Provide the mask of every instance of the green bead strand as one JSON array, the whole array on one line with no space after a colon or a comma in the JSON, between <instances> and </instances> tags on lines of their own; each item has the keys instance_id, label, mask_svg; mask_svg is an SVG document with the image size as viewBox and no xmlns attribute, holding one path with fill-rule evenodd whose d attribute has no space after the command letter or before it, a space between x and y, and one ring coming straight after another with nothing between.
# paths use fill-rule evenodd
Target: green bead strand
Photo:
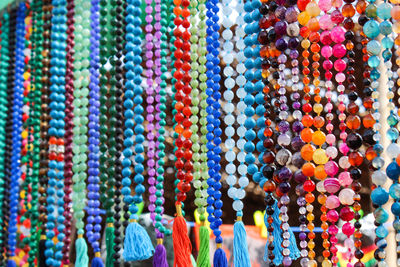
<instances>
[{"instance_id":1,"label":"green bead strand","mask_svg":"<svg viewBox=\"0 0 400 267\"><path fill-rule=\"evenodd\" d=\"M72 194L74 216L76 223L76 227L78 236L83 236L84 232L84 223L83 219L85 215L84 209L86 204L86 192L87 166L88 136L87 138L88 128L88 116L89 112L88 107L89 101L88 97L89 93L90 71L89 73L90 55L90 14L91 2L83 0L75 0L75 37L74 73L74 100L73 104L74 108L73 131L73 166L72 170L74 174L72 178L73 182L73 196Z\"/></svg>"},{"instance_id":2,"label":"green bead strand","mask_svg":"<svg viewBox=\"0 0 400 267\"><path fill-rule=\"evenodd\" d=\"M206 109L207 105L206 100L207 96L205 92L207 88L206 82L207 80L205 63L207 61L205 56L207 51L206 46L206 17L204 12L205 8L205 0L191 0L191 13L190 22L193 27L191 27L191 57L192 61L191 66L192 105L191 110L192 114L191 118L192 126L191 125L192 134L191 139L193 143L192 149L193 151L193 174L194 178L193 185L196 188L195 193L195 205L197 206L201 221L205 222L205 208L207 205L207 190L208 186L207 181L208 175L206 139L207 130L206 126L207 122L206 118L207 114ZM200 135L198 134L199 130L198 124L199 122L199 112L200 114ZM199 17L199 22L197 19L197 12Z\"/></svg>"}]
</instances>

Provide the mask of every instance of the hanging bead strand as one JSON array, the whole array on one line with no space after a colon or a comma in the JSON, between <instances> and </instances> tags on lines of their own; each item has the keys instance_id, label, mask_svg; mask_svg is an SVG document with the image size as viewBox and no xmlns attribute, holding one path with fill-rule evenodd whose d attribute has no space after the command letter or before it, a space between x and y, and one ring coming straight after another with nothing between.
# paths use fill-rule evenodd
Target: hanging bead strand
<instances>
[{"instance_id":1,"label":"hanging bead strand","mask_svg":"<svg viewBox=\"0 0 400 267\"><path fill-rule=\"evenodd\" d=\"M99 105L100 92L99 83L99 44L100 35L99 14L99 7L100 0L91 0L91 12L90 19L91 23L90 46L90 73L89 96L89 119L88 126L89 130L88 161L88 211L87 223L85 227L86 231L86 235L88 240L92 246L95 258L92 261L92 266L95 261L101 262L100 255L101 250L99 241L101 236L102 225L101 224L102 220L99 200L100 196L99 189L100 189L99 168L99 146L100 142L99 137L100 133L99 128L99 112L100 114Z\"/></svg>"},{"instance_id":2,"label":"hanging bead strand","mask_svg":"<svg viewBox=\"0 0 400 267\"><path fill-rule=\"evenodd\" d=\"M374 171L371 176L372 177L373 185L371 195L372 204L375 209L374 214L375 219L374 223L376 227L375 231L377 238L374 240L377 247L374 253L379 265L386 266L385 259L385 249L387 245L385 238L387 236L388 232L383 224L387 221L388 216L380 216L388 213L381 207L389 200L389 193L383 186L386 182L387 178L386 174L381 170L383 167L385 162L382 156L383 148L379 131L381 127L380 120L380 114L379 110L380 106L378 101L379 97L379 91L378 93L380 75L378 68L381 63L380 56L382 48L380 44L376 39L380 33L379 24L377 21L376 6L373 1L369 1L369 5L367 6L366 13L369 19L363 26L363 32L369 39L367 46L367 50L369 54L368 64L371 69L370 75L371 81L371 86L373 90L372 96L373 100L372 108L374 113L372 115L375 121L372 129L374 130L373 138L376 143L373 145L373 149L375 156L372 160L372 166Z\"/></svg>"},{"instance_id":3,"label":"hanging bead strand","mask_svg":"<svg viewBox=\"0 0 400 267\"><path fill-rule=\"evenodd\" d=\"M63 258L63 251L62 253L64 235L63 233L65 216L61 215L64 211L63 205L64 203L64 156L65 148L64 143L65 127L65 80L67 36L66 32L67 12L67 2L64 0L59 1L53 0L52 35L52 47L51 54L52 58L50 71L52 84L50 88L51 92L50 116L51 116L49 132L50 139L49 144L49 169L48 173L49 179L49 186L47 189L47 218L48 218L46 235L48 240L46 242L46 263L50 266L60 266ZM56 242L51 240L56 236ZM55 212L56 208L58 212L57 217ZM35 86L35 90L39 87Z\"/></svg>"},{"instance_id":4,"label":"hanging bead strand","mask_svg":"<svg viewBox=\"0 0 400 267\"><path fill-rule=\"evenodd\" d=\"M17 224L19 191L19 181L21 174L20 162L21 154L21 137L22 125L23 89L24 91L23 85L24 77L23 79L24 65L24 54L23 54L25 46L25 18L26 8L25 3L20 3L17 12L16 37L15 62L14 90L13 101L12 135L11 167L12 173L11 171L10 200L10 216L8 230L9 261L11 260L15 262L15 252L17 244Z\"/></svg>"}]
</instances>

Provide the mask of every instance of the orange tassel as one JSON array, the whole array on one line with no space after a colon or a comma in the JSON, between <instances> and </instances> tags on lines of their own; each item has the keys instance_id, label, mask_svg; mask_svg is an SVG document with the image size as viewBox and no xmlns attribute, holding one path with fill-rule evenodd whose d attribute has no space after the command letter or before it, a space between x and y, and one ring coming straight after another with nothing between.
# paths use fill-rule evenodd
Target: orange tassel
<instances>
[{"instance_id":1,"label":"orange tassel","mask_svg":"<svg viewBox=\"0 0 400 267\"><path fill-rule=\"evenodd\" d=\"M193 267L190 256L191 256L192 246L189 237L188 237L186 221L182 215L182 209L180 204L176 206L177 213L175 219L174 219L172 236L173 240L174 258L174 267Z\"/></svg>"}]
</instances>

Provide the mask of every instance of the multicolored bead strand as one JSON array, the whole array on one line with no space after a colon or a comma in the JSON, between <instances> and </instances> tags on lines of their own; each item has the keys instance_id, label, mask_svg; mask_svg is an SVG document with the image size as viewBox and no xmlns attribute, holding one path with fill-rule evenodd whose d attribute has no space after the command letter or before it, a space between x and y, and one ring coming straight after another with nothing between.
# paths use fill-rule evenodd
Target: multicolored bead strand
<instances>
[{"instance_id":1,"label":"multicolored bead strand","mask_svg":"<svg viewBox=\"0 0 400 267\"><path fill-rule=\"evenodd\" d=\"M45 256L44 254L46 238L45 232L47 219L46 214L47 213L46 209L47 204L46 195L48 180L47 176L49 164L48 156L49 148L49 133L48 135L50 116L49 100L50 80L50 52L51 46L50 42L51 34L51 0L45 0L42 7L43 17L43 42L42 63L43 67L42 76L41 101L41 109L42 113L40 119L41 126L40 127L40 136L41 140L40 145L40 158L45 159L40 161L39 178L39 211L40 233L40 239L38 247L38 257L39 265L45 264ZM31 136L28 137L30 140Z\"/></svg>"},{"instance_id":2,"label":"multicolored bead strand","mask_svg":"<svg viewBox=\"0 0 400 267\"><path fill-rule=\"evenodd\" d=\"M27 171L27 180L28 188L31 187L31 196L30 207L28 210L28 215L30 219L31 226L30 233L30 246L28 262L30 266L35 266L35 258L39 249L40 265L48 259L45 255L47 247L46 243L41 246L37 247L38 220L39 216L37 210L39 198L39 193L40 155L40 143L41 131L40 126L41 106L41 95L43 72L43 62L40 57L43 51L43 29L42 25L43 21L43 14L42 1L34 1L32 9L35 14L33 21L32 50L31 64L32 78L31 89L29 93L29 118L27 122L29 129L29 138L30 144L28 155L28 159L29 161ZM44 175L48 176L48 172ZM51 118L49 114L49 120Z\"/></svg>"},{"instance_id":3,"label":"multicolored bead strand","mask_svg":"<svg viewBox=\"0 0 400 267\"><path fill-rule=\"evenodd\" d=\"M379 24L377 21L376 6L374 2L368 1L370 2L365 13L370 19L363 25L363 32L369 39L367 46L367 50L370 55L368 63L371 69L370 75L371 81L371 86L373 90L372 96L373 100L372 108L374 109L373 118L375 119L375 123L373 127L375 145L372 147L376 155L372 161L372 166L374 170L371 176L374 184L372 189L371 198L373 205L375 209L374 213L375 221L374 223L376 227L375 232L377 237L375 241L377 248L374 255L377 260L379 265L384 266L388 266L385 262L385 249L387 245L385 238L388 233L387 229L382 225L388 220L387 212L381 207L389 200L389 194L387 190L381 186L385 184L387 177L385 173L381 169L384 165L384 160L381 154L383 151L383 147L380 143L380 136L379 131L381 127L379 110L380 106L378 101L379 95L378 91L380 74L378 68L381 63L379 56L381 53L382 48L380 44L376 39L380 34L380 29Z\"/></svg>"},{"instance_id":4,"label":"multicolored bead strand","mask_svg":"<svg viewBox=\"0 0 400 267\"><path fill-rule=\"evenodd\" d=\"M301 138L306 144L302 147L301 152L302 157L306 161L302 167L302 172L307 178L303 185L303 188L305 192L306 210L308 214L306 217L308 222L307 227L310 232L308 235L311 243L315 235L312 231L314 227L311 219L313 218L312 212L313 208L312 204L316 197L311 193L315 190L315 185L311 178L314 174L314 170L315 168L312 162L315 147L311 144L313 131L311 127L313 123L313 118L311 114L312 110L312 105L309 103L311 98L310 93L310 67L309 69L310 62L308 58L310 54L308 50L311 45L309 38L311 30L306 26L312 15L316 16L314 12L316 8L319 15L319 7L316 7L316 2L310 2L303 7L305 8L299 7L302 12L299 14L298 19L299 23L303 26L300 31L303 38L301 45L304 50L302 53L303 59L302 63L303 67L303 82L304 86L303 88L304 94L303 99L306 101L302 108L304 114L302 118L302 123L305 128L301 131ZM301 260L301 266L315 266L313 246L311 245L309 248L308 258L304 257Z\"/></svg>"},{"instance_id":5,"label":"multicolored bead strand","mask_svg":"<svg viewBox=\"0 0 400 267\"><path fill-rule=\"evenodd\" d=\"M278 212L277 202L273 196L276 186L273 178L276 168L274 164L275 156L273 136L274 132L272 126L272 120L269 118L274 111L274 106L270 101L272 94L271 84L268 79L270 76L270 72L269 68L271 64L268 53L269 49L268 45L263 45L268 43L268 39L269 33L267 29L270 28L272 39L274 36L274 29L270 27L272 22L276 22L273 12L277 7L275 2L271 2L269 6L265 1L254 12L259 12L260 19L258 23L253 23L251 28L249 27L245 28L245 32L249 35L245 37L244 41L247 46L252 46L250 33L257 32L257 27L261 27L261 31L257 35L258 42L262 45L260 49L255 51L256 56L260 55L262 60L261 64L264 99L264 114L265 119L264 124L259 131L263 130L264 139L263 144L263 150L260 154L263 165L260 173L256 173L253 177L254 181L259 182L260 186L265 192L266 213L264 216L264 220L268 233L268 238L263 259L268 262L270 266L275 266L279 264L278 259L279 254L281 254L278 246L280 246L279 241L275 240L278 236L274 236L274 231L278 231L274 227L273 223L277 224L273 215ZM245 48L244 52L248 60L244 61L247 68L252 67L252 63L247 55L251 56L251 49ZM246 116L250 116L254 115L254 110L249 109L249 104L245 111ZM252 73L248 71L244 75L247 80L253 80ZM244 89L249 93L253 90L248 81ZM250 153L252 147L245 144L244 150ZM250 12L252 7L248 8L247 2L244 7L246 11ZM248 123L248 118L245 122L246 129L253 124ZM245 135L246 139L249 140L249 132L249 128ZM249 163L248 158L249 154L246 154L246 163ZM251 104L253 102L245 101L245 103ZM252 171L250 164L248 170ZM275 9L270 7L274 5Z\"/></svg>"},{"instance_id":6,"label":"multicolored bead strand","mask_svg":"<svg viewBox=\"0 0 400 267\"><path fill-rule=\"evenodd\" d=\"M64 198L64 154L65 150L64 141L65 129L64 131L65 121L65 96L66 91L65 84L66 55L67 39L66 28L67 16L67 4L66 0L57 1L53 0L52 35L51 34L52 47L51 54L52 58L50 71L52 84L50 88L51 93L50 114L51 118L49 132L49 169L48 173L49 179L49 186L47 189L47 215L48 221L46 225L47 229L46 236L47 236L45 253L46 257L46 264L50 266L60 266L63 258L63 243L64 235L63 233L65 217L61 214L65 211L63 207L64 203L63 196ZM51 241L56 236L57 242ZM57 208L58 216L56 217L55 211ZM56 229L59 233L56 235Z\"/></svg>"},{"instance_id":7,"label":"multicolored bead strand","mask_svg":"<svg viewBox=\"0 0 400 267\"><path fill-rule=\"evenodd\" d=\"M400 30L399 24L400 18L400 2L396 0L392 0L393 7L391 11L391 15L393 24L393 30L395 38L394 37L395 58L395 62L396 66L400 66L400 34L399 36ZM392 204L391 210L395 218L393 225L395 229L396 233L395 237L397 245L396 252L397 250L397 264L400 264L400 229L399 231L400 223L400 199L398 194L394 197L394 201ZM397 79L394 85L397 89L397 96L400 92L399 88L400 82L399 74L400 72L400 68L397 68L396 71L393 71L393 79ZM393 182L394 183L393 187L398 190L399 186L399 180ZM400 166L400 156L398 155L396 159L397 164ZM397 116L400 116L399 110L397 110ZM397 152L399 150L396 148Z\"/></svg>"},{"instance_id":8,"label":"multicolored bead strand","mask_svg":"<svg viewBox=\"0 0 400 267\"><path fill-rule=\"evenodd\" d=\"M346 79L348 84L347 86L351 91L348 96L350 102L347 107L348 112L350 113L346 121L347 127L353 131L347 136L346 141L347 145L350 149L349 162L352 166L350 169L350 176L353 181L351 185L353 191L354 191L352 207L354 211L354 217L356 221L354 223L355 230L353 235L355 248L354 255L358 262L354 263L356 267L360 267L364 266L361 260L363 258L364 254L361 249L362 244L361 242L362 234L360 230L361 226L360 220L361 216L360 212L361 208L360 202L361 198L359 194L361 189L361 184L359 181L363 175L360 166L363 161L363 156L359 150L361 148L363 141L362 136L358 132L361 126L361 119L358 114L359 112L359 107L356 102L358 99L357 87L355 83L355 56L354 45L355 37L353 32L354 24L353 17L356 11L352 4L355 0L348 0L341 10L345 18L343 25L346 30L345 37L346 39L345 44L347 51L347 75Z\"/></svg>"}]
</instances>

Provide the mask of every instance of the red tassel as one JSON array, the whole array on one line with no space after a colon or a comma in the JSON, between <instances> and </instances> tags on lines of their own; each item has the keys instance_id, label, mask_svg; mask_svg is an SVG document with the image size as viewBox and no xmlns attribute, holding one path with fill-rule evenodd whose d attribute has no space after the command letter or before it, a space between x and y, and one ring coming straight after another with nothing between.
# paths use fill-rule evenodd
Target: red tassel
<instances>
[{"instance_id":1,"label":"red tassel","mask_svg":"<svg viewBox=\"0 0 400 267\"><path fill-rule=\"evenodd\" d=\"M176 207L177 211L177 215L174 220L172 236L173 240L174 258L174 267L193 267L190 256L191 256L192 246L189 237L188 237L186 221L182 215L181 206L177 205Z\"/></svg>"}]
</instances>

